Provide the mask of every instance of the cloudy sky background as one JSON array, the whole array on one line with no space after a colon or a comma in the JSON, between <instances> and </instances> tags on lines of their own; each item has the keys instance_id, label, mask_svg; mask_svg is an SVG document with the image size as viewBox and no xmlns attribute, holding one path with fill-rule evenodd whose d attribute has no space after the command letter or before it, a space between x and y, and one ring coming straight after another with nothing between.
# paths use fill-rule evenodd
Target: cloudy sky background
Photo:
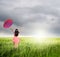
<instances>
[{"instance_id":1,"label":"cloudy sky background","mask_svg":"<svg viewBox=\"0 0 60 57\"><path fill-rule=\"evenodd\" d=\"M51 36L60 36L60 0L0 0L0 36L7 35L13 35L13 32L9 29L4 29L2 25L3 25L4 20L8 19L9 18L13 19L14 23L12 26L12 27L15 31L15 28L19 28L24 27L23 31L20 32L21 35L35 35L39 33L40 33L40 36L42 32L42 35Z\"/></svg>"}]
</instances>

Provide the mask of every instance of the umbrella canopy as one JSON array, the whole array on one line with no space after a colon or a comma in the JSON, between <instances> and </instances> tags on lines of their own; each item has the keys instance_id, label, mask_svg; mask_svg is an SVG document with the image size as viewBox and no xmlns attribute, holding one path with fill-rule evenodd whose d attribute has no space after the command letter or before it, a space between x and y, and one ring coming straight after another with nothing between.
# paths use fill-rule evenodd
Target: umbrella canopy
<instances>
[{"instance_id":1,"label":"umbrella canopy","mask_svg":"<svg viewBox=\"0 0 60 57\"><path fill-rule=\"evenodd\" d=\"M8 19L4 21L3 27L6 28L10 28L13 23L13 20L12 19Z\"/></svg>"}]
</instances>

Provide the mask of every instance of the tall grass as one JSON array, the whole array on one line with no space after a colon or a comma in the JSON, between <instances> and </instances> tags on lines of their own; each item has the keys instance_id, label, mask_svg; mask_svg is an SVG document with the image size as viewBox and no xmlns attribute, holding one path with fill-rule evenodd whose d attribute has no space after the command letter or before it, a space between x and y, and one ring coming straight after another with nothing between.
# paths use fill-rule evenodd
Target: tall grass
<instances>
[{"instance_id":1,"label":"tall grass","mask_svg":"<svg viewBox=\"0 0 60 57\"><path fill-rule=\"evenodd\" d=\"M45 44L41 43L43 44L39 43L40 44L36 43L33 43L33 42L28 39L30 38L26 39L28 38L21 38L21 41L19 45L18 49L14 49L12 41L12 38L0 38L0 57L60 57L60 43L55 44L57 43L54 44L51 44L51 45L47 43ZM57 42L60 40L60 38L58 41L56 38L55 41L57 40ZM32 41L32 38L31 39ZM47 44L48 44L48 45L47 46Z\"/></svg>"}]
</instances>

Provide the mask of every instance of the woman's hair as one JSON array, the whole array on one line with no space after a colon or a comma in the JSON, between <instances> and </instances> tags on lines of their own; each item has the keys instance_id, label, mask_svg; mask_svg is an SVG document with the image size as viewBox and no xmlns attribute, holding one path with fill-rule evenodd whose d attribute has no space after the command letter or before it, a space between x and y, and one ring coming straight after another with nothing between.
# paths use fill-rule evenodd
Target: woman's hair
<instances>
[{"instance_id":1,"label":"woman's hair","mask_svg":"<svg viewBox=\"0 0 60 57\"><path fill-rule=\"evenodd\" d=\"M19 33L18 29L15 29L14 35L17 36L19 35Z\"/></svg>"}]
</instances>

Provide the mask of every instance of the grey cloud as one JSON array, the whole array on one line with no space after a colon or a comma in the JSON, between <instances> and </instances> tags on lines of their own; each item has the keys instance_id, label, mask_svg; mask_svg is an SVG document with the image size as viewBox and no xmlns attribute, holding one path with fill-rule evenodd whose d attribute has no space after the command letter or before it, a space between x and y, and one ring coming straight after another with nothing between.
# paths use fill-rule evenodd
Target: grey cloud
<instances>
[{"instance_id":1,"label":"grey cloud","mask_svg":"<svg viewBox=\"0 0 60 57\"><path fill-rule=\"evenodd\" d=\"M47 27L47 31L51 32L52 34L54 31L54 34L60 34L60 29L59 31L60 28L59 29L60 26L59 25L60 23L60 9L59 11L60 6L58 5L60 5L60 1L58 0L59 1L55 0L22 0L24 1L20 0L7 0L9 1L5 0L1 0L0 3L0 23L2 20L2 23L5 19L9 18L13 19L15 27L22 26L25 28L25 31L21 33L24 34L32 34L33 29L34 31L34 26L36 26L35 29L38 25L39 27L38 28L44 27L45 29L45 25ZM3 29L5 32L8 30L5 30ZM6 33L10 33L10 31L9 31ZM55 20L50 20L50 19L54 19ZM0 32L1 30L2 28L0 28ZM54 23L54 24L51 23L55 22ZM55 25L56 25L56 27L54 27ZM59 26L58 28L57 25L58 26ZM47 24L49 25L46 25Z\"/></svg>"}]
</instances>

